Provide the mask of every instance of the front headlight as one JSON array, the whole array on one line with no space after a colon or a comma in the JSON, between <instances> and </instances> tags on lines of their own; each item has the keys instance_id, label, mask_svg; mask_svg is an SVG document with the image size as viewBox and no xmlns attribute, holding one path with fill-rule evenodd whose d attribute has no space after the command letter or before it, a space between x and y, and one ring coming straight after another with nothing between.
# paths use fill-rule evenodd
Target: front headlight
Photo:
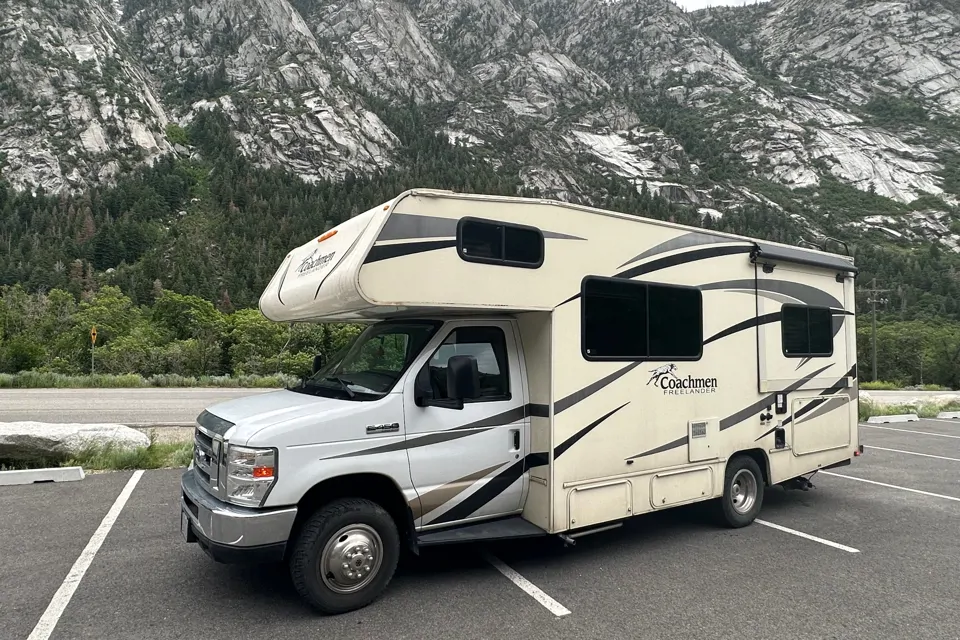
<instances>
[{"instance_id":1,"label":"front headlight","mask_svg":"<svg viewBox=\"0 0 960 640\"><path fill-rule=\"evenodd\" d=\"M277 450L272 448L252 448L227 444L226 449L226 465L225 500L238 505L256 507L261 506L267 494L277 479Z\"/></svg>"}]
</instances>

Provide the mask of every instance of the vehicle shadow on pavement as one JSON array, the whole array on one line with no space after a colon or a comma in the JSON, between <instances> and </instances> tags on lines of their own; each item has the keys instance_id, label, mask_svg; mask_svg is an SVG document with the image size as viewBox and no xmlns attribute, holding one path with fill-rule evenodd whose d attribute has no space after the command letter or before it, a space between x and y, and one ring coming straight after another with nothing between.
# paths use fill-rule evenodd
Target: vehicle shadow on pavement
<instances>
[{"instance_id":1,"label":"vehicle shadow on pavement","mask_svg":"<svg viewBox=\"0 0 960 640\"><path fill-rule=\"evenodd\" d=\"M709 503L699 503L630 518L619 528L578 538L572 548L555 536L482 543L472 543L422 548L418 557L406 552L402 553L392 584L385 597L411 598L429 588L432 593L443 593L446 587L454 587L479 574L486 575L495 570L486 559L487 552L522 572L522 565L562 563L566 560L583 559L625 550L638 551L670 543L678 538L706 533L710 535L738 535L738 531L723 527L715 520ZM313 618L315 614L300 599L293 585L285 564L263 565L216 565L217 585L221 597L237 606L266 606L283 617ZM791 505L808 505L812 493L768 489L765 499L772 507L787 508ZM198 573L208 572L208 568L198 565Z\"/></svg>"}]
</instances>

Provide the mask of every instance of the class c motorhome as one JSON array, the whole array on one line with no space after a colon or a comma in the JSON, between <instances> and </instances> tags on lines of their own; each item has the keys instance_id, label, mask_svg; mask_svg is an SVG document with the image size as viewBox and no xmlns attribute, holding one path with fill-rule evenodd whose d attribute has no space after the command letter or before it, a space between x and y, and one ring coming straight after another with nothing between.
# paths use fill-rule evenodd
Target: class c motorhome
<instances>
[{"instance_id":1,"label":"class c motorhome","mask_svg":"<svg viewBox=\"0 0 960 640\"><path fill-rule=\"evenodd\" d=\"M553 201L411 190L331 229L288 253L260 298L261 313L276 322L347 322L367 325L356 339L297 386L213 405L197 417L195 458L182 478L181 531L217 561L285 561L300 595L322 613L338 613L368 605L386 588L402 551L457 542L554 535L568 542L640 514L710 500L722 524L748 526L761 510L765 488L777 485L809 486L806 475L848 463L859 453L854 298L855 266L849 257Z\"/></svg>"}]
</instances>

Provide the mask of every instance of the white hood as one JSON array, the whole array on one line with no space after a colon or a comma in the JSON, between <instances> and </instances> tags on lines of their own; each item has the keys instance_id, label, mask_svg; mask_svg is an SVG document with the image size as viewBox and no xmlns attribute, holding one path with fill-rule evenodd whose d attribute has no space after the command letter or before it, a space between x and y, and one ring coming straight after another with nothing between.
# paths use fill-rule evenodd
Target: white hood
<instances>
[{"instance_id":1,"label":"white hood","mask_svg":"<svg viewBox=\"0 0 960 640\"><path fill-rule=\"evenodd\" d=\"M208 407L207 412L235 424L224 433L229 442L240 445L285 447L339 442L366 437L365 426L369 423L389 421L403 422L402 384L398 384L393 392L378 400L363 401L329 398L286 390L282 390L233 399Z\"/></svg>"}]
</instances>

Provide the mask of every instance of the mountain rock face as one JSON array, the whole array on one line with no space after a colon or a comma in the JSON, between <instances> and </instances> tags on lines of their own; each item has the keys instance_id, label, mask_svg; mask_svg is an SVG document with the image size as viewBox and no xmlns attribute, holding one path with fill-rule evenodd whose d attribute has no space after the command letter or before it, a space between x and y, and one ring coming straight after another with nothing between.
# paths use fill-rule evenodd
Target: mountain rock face
<instances>
[{"instance_id":1,"label":"mountain rock face","mask_svg":"<svg viewBox=\"0 0 960 640\"><path fill-rule=\"evenodd\" d=\"M297 10L285 0L209 0L188 4L170 0L146 3L120 21L143 56L144 65L166 88L166 95L180 99L170 105L185 122L196 109L221 109L231 117L243 152L268 164L282 166L307 179L343 177L346 172L366 172L389 165L396 138L351 89L333 78L340 71L329 50L325 50Z\"/></svg>"},{"instance_id":2,"label":"mountain rock face","mask_svg":"<svg viewBox=\"0 0 960 640\"><path fill-rule=\"evenodd\" d=\"M946 0L871 2L863 0L776 0L755 6L686 12L666 0L202 0L45 0L35 3L0 1L0 172L16 189L81 190L127 167L168 153L188 154L169 125L189 123L202 109L225 112L243 153L264 166L283 168L308 181L341 179L350 174L374 174L404 162L402 141L390 124L389 109L412 103L431 115L429 129L496 167L509 165L527 186L549 197L591 199L611 175L715 217L757 200L801 220L813 235L877 233L879 238L911 244L933 242L960 253L960 238L951 231L960 203L960 7ZM833 211L829 206L854 192L874 194L890 201L889 211Z\"/></svg>"},{"instance_id":3,"label":"mountain rock face","mask_svg":"<svg viewBox=\"0 0 960 640\"><path fill-rule=\"evenodd\" d=\"M172 149L162 134L168 119L161 97L155 95L152 79L129 49L124 34L120 28L116 5L94 1L29 3L9 0L0 3L0 150L5 158L2 174L16 189L56 191L66 188L82 188L90 182L107 179L130 162L147 161Z\"/></svg>"}]
</instances>

